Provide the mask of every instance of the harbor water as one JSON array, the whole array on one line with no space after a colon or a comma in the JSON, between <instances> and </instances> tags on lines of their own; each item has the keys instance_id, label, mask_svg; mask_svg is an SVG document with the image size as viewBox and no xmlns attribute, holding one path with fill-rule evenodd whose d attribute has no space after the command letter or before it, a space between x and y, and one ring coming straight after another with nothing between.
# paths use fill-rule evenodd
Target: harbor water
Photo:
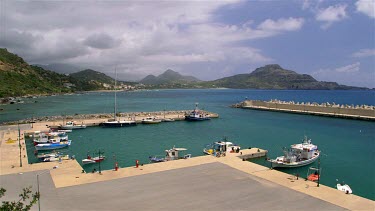
<instances>
[{"instance_id":1,"label":"harbor water","mask_svg":"<svg viewBox=\"0 0 375 211\"><path fill-rule=\"evenodd\" d=\"M375 92L371 91L287 91L214 89L210 90L163 90L128 92L118 92L118 112L147 111L180 110L193 109L197 101L200 108L208 111L218 113L220 117L209 121L195 122L176 121L153 125L139 125L134 127L118 128L110 128L92 127L71 132L68 137L73 141L70 147L61 151L74 156L79 162L89 154L92 155L100 150L104 152L106 160L101 163L101 170L113 169L116 161L122 167L134 166L137 159L142 164L149 163L149 155L164 155L164 150L169 149L174 146L187 148L189 153L193 156L201 156L203 148L206 144L219 140L225 136L233 142L239 144L242 148L257 147L268 150L268 157L273 158L283 154L282 148L301 141L305 135L312 139L322 152L320 163L322 170L321 183L331 187L335 187L337 179L350 185L354 194L375 200L375 171L373 166L375 151L375 126L373 122L294 114L230 108L229 105L248 99L261 100L267 100L276 99L288 101L346 104L362 105L360 104L375 105ZM9 121L40 116L59 115L68 115L86 113L109 113L113 111L113 93L89 93L80 95L67 95L29 99L38 103L30 103L0 106L0 122ZM306 177L308 167L317 165L317 163L308 166L294 169L280 169L281 171ZM31 142L28 142L28 147L29 162L36 162ZM94 169L99 170L98 164L84 165L85 172L90 172ZM270 164L262 158L252 161L266 166Z\"/></svg>"}]
</instances>

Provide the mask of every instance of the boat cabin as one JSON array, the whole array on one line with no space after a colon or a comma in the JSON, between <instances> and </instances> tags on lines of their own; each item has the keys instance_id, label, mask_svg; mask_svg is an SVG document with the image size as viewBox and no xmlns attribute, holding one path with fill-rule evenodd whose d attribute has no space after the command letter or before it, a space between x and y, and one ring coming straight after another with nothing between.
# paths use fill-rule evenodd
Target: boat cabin
<instances>
[{"instance_id":1,"label":"boat cabin","mask_svg":"<svg viewBox=\"0 0 375 211\"><path fill-rule=\"evenodd\" d=\"M182 157L179 157L179 152L188 150L185 148L177 148L173 147L172 149L166 150L165 149L166 154L165 156L165 160L169 161L170 160L175 160L183 158L183 159L190 158L191 156L191 154L187 154Z\"/></svg>"}]
</instances>

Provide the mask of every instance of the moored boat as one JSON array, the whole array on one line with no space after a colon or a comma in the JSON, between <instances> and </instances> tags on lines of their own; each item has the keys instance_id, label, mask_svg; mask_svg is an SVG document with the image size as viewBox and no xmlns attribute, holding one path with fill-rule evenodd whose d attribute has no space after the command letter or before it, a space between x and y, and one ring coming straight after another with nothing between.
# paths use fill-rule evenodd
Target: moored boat
<instances>
[{"instance_id":1,"label":"moored boat","mask_svg":"<svg viewBox=\"0 0 375 211\"><path fill-rule=\"evenodd\" d=\"M39 151L44 150L51 150L58 149L70 146L71 144L71 140L67 140L69 141L64 141L55 143L51 143L39 144L35 145L35 149Z\"/></svg>"},{"instance_id":2,"label":"moored boat","mask_svg":"<svg viewBox=\"0 0 375 211\"><path fill-rule=\"evenodd\" d=\"M156 124L161 123L162 120L158 119L155 117L147 117L143 119L142 120L142 124Z\"/></svg>"},{"instance_id":3,"label":"moored boat","mask_svg":"<svg viewBox=\"0 0 375 211\"><path fill-rule=\"evenodd\" d=\"M77 124L73 121L67 121L65 125L61 125L60 124L59 129L64 130L82 129L86 128L86 124L85 126L82 122L82 124Z\"/></svg>"},{"instance_id":4,"label":"moored boat","mask_svg":"<svg viewBox=\"0 0 375 211\"><path fill-rule=\"evenodd\" d=\"M92 157L88 155L87 158L82 160L82 163L83 165L88 164L97 163L102 161L106 158L104 157L106 156L102 155L94 157Z\"/></svg>"},{"instance_id":5,"label":"moored boat","mask_svg":"<svg viewBox=\"0 0 375 211\"><path fill-rule=\"evenodd\" d=\"M348 185L343 182L339 183L337 183L337 185L336 184L337 189L346 193L347 194L352 194L352 190L349 185ZM336 179L337 182L339 181Z\"/></svg>"},{"instance_id":6,"label":"moored boat","mask_svg":"<svg viewBox=\"0 0 375 211\"><path fill-rule=\"evenodd\" d=\"M163 162L180 159L186 159L191 158L191 154L186 154L180 157L179 154L180 152L188 150L185 148L179 148L173 147L173 148L166 150L165 149L166 154L164 157L160 156L149 156L150 162Z\"/></svg>"},{"instance_id":7,"label":"moored boat","mask_svg":"<svg viewBox=\"0 0 375 211\"><path fill-rule=\"evenodd\" d=\"M303 141L303 142L299 144L295 144L291 145L290 149L284 151L284 156L280 156L275 159L270 159L269 162L271 162L273 168L278 168L285 167L289 168L305 166L314 162L319 158L320 153L317 146L311 143L311 139L307 139L306 135Z\"/></svg>"},{"instance_id":8,"label":"moored boat","mask_svg":"<svg viewBox=\"0 0 375 211\"><path fill-rule=\"evenodd\" d=\"M198 103L196 103L196 106L194 110L189 113L185 114L185 120L190 121L200 121L209 120L211 119L209 115L208 114L203 112L203 111L198 109Z\"/></svg>"},{"instance_id":9,"label":"moored boat","mask_svg":"<svg viewBox=\"0 0 375 211\"><path fill-rule=\"evenodd\" d=\"M227 152L228 153L238 153L240 149L240 146L228 141L226 137L224 137L224 139L220 141L215 142L211 144L206 145L206 146L203 150L204 153L210 155L214 155L218 157L221 156L225 156Z\"/></svg>"}]
</instances>

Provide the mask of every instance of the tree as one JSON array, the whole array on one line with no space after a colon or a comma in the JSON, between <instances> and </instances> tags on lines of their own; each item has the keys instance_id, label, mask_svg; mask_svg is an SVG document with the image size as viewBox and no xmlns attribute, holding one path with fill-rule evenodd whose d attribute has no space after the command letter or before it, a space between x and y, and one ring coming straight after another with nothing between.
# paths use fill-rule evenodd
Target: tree
<instances>
[{"instance_id":1,"label":"tree","mask_svg":"<svg viewBox=\"0 0 375 211\"><path fill-rule=\"evenodd\" d=\"M23 192L18 196L21 198L17 201L3 201L0 207L0 210L3 211L26 211L30 210L33 205L37 202L39 198L39 194L38 192L32 193L31 188L33 187L29 186L31 187L23 188ZM4 196L6 191L4 188L0 188L0 198ZM30 201L26 204L28 200L29 198L30 200Z\"/></svg>"}]
</instances>

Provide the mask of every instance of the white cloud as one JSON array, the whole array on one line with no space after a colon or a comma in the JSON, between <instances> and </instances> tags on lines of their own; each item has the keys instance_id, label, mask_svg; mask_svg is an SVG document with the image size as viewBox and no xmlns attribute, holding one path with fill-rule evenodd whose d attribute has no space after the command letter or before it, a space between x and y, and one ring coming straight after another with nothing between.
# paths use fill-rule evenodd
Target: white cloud
<instances>
[{"instance_id":1,"label":"white cloud","mask_svg":"<svg viewBox=\"0 0 375 211\"><path fill-rule=\"evenodd\" d=\"M358 72L360 69L360 62L356 62L356 63L341 67L335 69L334 71L340 73L349 73Z\"/></svg>"},{"instance_id":2,"label":"white cloud","mask_svg":"<svg viewBox=\"0 0 375 211\"><path fill-rule=\"evenodd\" d=\"M352 54L352 57L358 58L365 57L375 56L375 49L362 49Z\"/></svg>"},{"instance_id":3,"label":"white cloud","mask_svg":"<svg viewBox=\"0 0 375 211\"><path fill-rule=\"evenodd\" d=\"M322 26L323 29L325 29L331 26L334 22L338 22L344 20L347 16L346 10L347 6L346 4L341 4L343 5L338 5L330 6L327 8L323 9L319 9L316 14L316 17L315 17L317 21L325 22Z\"/></svg>"},{"instance_id":4,"label":"white cloud","mask_svg":"<svg viewBox=\"0 0 375 211\"><path fill-rule=\"evenodd\" d=\"M361 66L360 62L355 62L355 63L347 65L341 67L331 68L323 68L313 72L312 75L315 78L320 81L331 81L339 83L339 84L355 86L366 86L370 88L374 88L374 82L375 74L373 71L369 71L361 70L360 66Z\"/></svg>"},{"instance_id":5,"label":"white cloud","mask_svg":"<svg viewBox=\"0 0 375 211\"><path fill-rule=\"evenodd\" d=\"M258 27L258 29L269 31L294 31L299 30L302 26L304 22L304 19L302 18L291 18L291 17L287 19L282 18L277 20L268 19L261 23Z\"/></svg>"},{"instance_id":6,"label":"white cloud","mask_svg":"<svg viewBox=\"0 0 375 211\"><path fill-rule=\"evenodd\" d=\"M373 0L360 0L355 3L357 11L362 13L370 17L375 18L375 1Z\"/></svg>"},{"instance_id":7,"label":"white cloud","mask_svg":"<svg viewBox=\"0 0 375 211\"><path fill-rule=\"evenodd\" d=\"M95 69L106 72L112 72L116 65L120 71L141 75L152 73L157 74L169 68L183 71L190 71L190 66L195 64L212 71L218 71L214 68L227 66L233 69L240 65L248 67L274 61L260 50L252 47L248 44L239 46L240 42L276 36L282 33L299 30L304 24L304 18L283 18L276 20L268 19L262 22L257 26L252 19L241 25L225 24L219 22L214 18L217 10L224 6L239 5L237 0L232 1L144 1L96 1L89 4L85 1L7 1L3 22L0 28L5 30L5 36L0 37L0 46L5 47L25 58L29 63L67 63ZM206 76L215 77L210 71Z\"/></svg>"}]
</instances>

